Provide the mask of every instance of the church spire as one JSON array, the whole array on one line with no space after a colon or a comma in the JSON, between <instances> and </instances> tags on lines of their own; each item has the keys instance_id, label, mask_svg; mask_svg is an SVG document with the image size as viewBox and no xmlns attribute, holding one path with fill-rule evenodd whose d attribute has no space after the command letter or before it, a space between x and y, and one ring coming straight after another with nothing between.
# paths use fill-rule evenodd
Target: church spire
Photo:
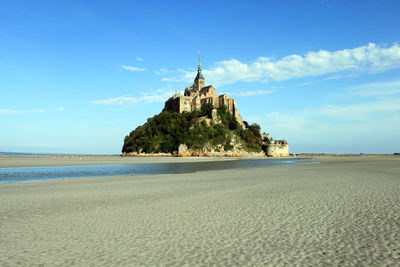
<instances>
[{"instance_id":1,"label":"church spire","mask_svg":"<svg viewBox=\"0 0 400 267\"><path fill-rule=\"evenodd\" d=\"M204 78L202 74L201 67L200 54L200 50L199 53L199 60L198 67L198 71L197 75L195 79L195 82L200 79L203 80L202 84L199 86L204 86Z\"/></svg>"},{"instance_id":2,"label":"church spire","mask_svg":"<svg viewBox=\"0 0 400 267\"><path fill-rule=\"evenodd\" d=\"M200 54L200 49L198 53L199 53L199 60L198 67L198 71L201 72L201 67Z\"/></svg>"}]
</instances>

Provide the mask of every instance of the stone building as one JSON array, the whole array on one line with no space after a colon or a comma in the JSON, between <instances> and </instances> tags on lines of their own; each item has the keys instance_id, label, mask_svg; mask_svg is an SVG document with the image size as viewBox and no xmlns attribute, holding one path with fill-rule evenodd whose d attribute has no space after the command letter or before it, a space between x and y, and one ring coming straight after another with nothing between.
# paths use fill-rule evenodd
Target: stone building
<instances>
[{"instance_id":1,"label":"stone building","mask_svg":"<svg viewBox=\"0 0 400 267\"><path fill-rule=\"evenodd\" d=\"M266 155L270 157L288 157L289 155L289 146L286 140L273 140L273 138L268 134L264 134L263 136L262 134L263 146L263 151L264 149Z\"/></svg>"},{"instance_id":2,"label":"stone building","mask_svg":"<svg viewBox=\"0 0 400 267\"><path fill-rule=\"evenodd\" d=\"M164 109L167 110L177 112L191 112L196 110L200 110L203 105L208 103L212 104L216 108L225 105L227 109L227 111L231 113L242 127L245 128L244 124L238 110L236 102L233 98L228 97L226 94L218 95L215 88L211 85L205 86L205 80L201 70L201 66L200 57L199 58L198 71L192 86L185 88L183 97L180 93L176 93L166 101Z\"/></svg>"},{"instance_id":3,"label":"stone building","mask_svg":"<svg viewBox=\"0 0 400 267\"><path fill-rule=\"evenodd\" d=\"M212 104L215 108L225 105L227 109L236 119L242 128L246 128L238 111L238 108L235 99L229 97L225 94L218 95L215 88L211 85L205 86L205 80L201 70L200 56L199 58L198 71L192 86L185 88L183 95L176 93L165 102L164 110L167 110L177 112L190 112L200 110L203 105L208 103ZM286 140L275 140L269 135L267 134L262 136L263 143L262 147L266 155L270 157L285 157L289 156L289 146Z\"/></svg>"}]
</instances>

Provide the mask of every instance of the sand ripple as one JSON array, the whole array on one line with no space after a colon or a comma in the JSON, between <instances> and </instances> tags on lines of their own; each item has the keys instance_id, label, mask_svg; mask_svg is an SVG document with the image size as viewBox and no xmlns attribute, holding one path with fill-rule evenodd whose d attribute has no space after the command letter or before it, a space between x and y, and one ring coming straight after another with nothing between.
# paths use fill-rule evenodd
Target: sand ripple
<instances>
[{"instance_id":1,"label":"sand ripple","mask_svg":"<svg viewBox=\"0 0 400 267\"><path fill-rule=\"evenodd\" d=\"M124 178L77 180L22 184L0 185L0 238L1 266L29 265L148 266L216 265L257 266L267 265L280 266L296 265L343 266L374 266L378 265L395 266L400 264L400 166L399 161L394 159L377 160L371 159L359 159L352 162L333 160L314 165L277 167L243 170L205 172L190 174Z\"/></svg>"}]
</instances>

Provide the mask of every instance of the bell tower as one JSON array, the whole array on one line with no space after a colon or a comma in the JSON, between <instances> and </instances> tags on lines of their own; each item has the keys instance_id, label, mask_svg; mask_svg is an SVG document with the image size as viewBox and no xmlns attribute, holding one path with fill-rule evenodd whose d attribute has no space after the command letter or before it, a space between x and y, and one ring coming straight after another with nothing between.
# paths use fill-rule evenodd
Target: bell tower
<instances>
[{"instance_id":1,"label":"bell tower","mask_svg":"<svg viewBox=\"0 0 400 267\"><path fill-rule=\"evenodd\" d=\"M194 88L198 91L204 87L205 87L205 80L202 74L201 69L200 52L199 50L199 56L198 71L197 75L194 81Z\"/></svg>"}]
</instances>

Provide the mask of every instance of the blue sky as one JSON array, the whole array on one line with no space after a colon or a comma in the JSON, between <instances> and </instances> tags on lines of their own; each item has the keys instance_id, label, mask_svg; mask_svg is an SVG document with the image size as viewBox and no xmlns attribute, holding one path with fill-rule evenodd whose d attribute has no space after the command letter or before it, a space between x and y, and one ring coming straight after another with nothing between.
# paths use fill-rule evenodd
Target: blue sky
<instances>
[{"instance_id":1,"label":"blue sky","mask_svg":"<svg viewBox=\"0 0 400 267\"><path fill-rule=\"evenodd\" d=\"M389 153L400 152L400 7L400 1L114 1L2 1L0 3L0 151L103 154L120 153L125 135L162 110L165 100L174 93L192 84L197 67L198 51L201 51L202 65L206 83L214 85L219 93L226 93L235 98L244 121L260 123L262 130L269 133L276 139L287 139L291 152L358 153Z\"/></svg>"}]
</instances>

